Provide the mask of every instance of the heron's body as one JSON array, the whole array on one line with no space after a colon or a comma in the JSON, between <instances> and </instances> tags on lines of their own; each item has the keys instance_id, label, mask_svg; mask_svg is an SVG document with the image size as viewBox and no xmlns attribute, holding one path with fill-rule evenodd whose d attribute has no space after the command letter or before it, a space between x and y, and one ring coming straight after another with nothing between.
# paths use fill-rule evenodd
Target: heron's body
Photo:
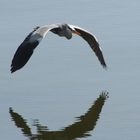
<instances>
[{"instance_id":1,"label":"heron's body","mask_svg":"<svg viewBox=\"0 0 140 140\"><path fill-rule=\"evenodd\" d=\"M94 35L93 35L87 31L79 27L73 25L65 24L50 24L52 25L47 25L39 27L36 27L25 39L18 48L13 58L11 66L11 71L12 73L21 68L26 64L32 55L34 50L38 45L43 38L45 37L48 32L49 31L53 32L53 33L58 35L61 37L67 37L65 38L70 39L72 38L72 34L76 34L80 36L85 40L87 41L91 48L95 53L103 67L107 67L106 66L101 49L100 50L99 44L97 40Z\"/></svg>"}]
</instances>

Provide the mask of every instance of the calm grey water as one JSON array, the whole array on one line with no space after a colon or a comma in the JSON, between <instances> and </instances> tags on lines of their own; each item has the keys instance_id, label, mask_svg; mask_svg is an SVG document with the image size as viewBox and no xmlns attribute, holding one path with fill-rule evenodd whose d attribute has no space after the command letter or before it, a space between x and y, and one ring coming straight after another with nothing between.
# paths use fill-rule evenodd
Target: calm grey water
<instances>
[{"instance_id":1,"label":"calm grey water","mask_svg":"<svg viewBox=\"0 0 140 140\"><path fill-rule=\"evenodd\" d=\"M28 1L22 0L16 0L12 1L6 0L0 0L0 37L1 41L0 50L0 122L0 139L7 140L24 140L28 139L57 140L71 140L75 139L98 140L117 140L121 139L126 140L138 140L140 136L140 55L140 45L139 41L140 37L140 0L110 0L106 1L102 0L73 0L69 1L63 0L59 1L49 0L32 0ZM10 72L10 68L11 60L16 49L26 36L35 26L54 23L65 22L80 26L95 34L101 45L108 67L107 71L101 67L96 57L88 46L88 44L78 36L73 37L70 41L59 37L51 33L42 41L29 62L23 69L12 74ZM102 94L108 93L109 98Z\"/></svg>"}]
</instances>

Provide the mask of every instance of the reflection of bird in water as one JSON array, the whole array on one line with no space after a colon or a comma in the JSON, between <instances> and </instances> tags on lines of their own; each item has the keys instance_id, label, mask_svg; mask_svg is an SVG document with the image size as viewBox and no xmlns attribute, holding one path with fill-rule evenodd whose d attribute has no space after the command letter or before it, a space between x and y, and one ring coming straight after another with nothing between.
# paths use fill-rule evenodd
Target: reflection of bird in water
<instances>
[{"instance_id":1,"label":"reflection of bird in water","mask_svg":"<svg viewBox=\"0 0 140 140\"><path fill-rule=\"evenodd\" d=\"M65 37L68 39L70 39L72 38L72 34L76 34L80 36L85 40L87 41L93 51L94 51L100 62L103 67L106 68L106 63L105 63L103 55L101 49L97 40L96 37L89 32L79 27L73 25L67 24L50 24L52 25L47 25L39 27L34 28L34 29L25 39L18 48L13 58L11 66L11 71L12 73L21 68L27 63L33 53L34 49L37 47L41 40L45 37L48 32L49 31L50 31L60 36Z\"/></svg>"},{"instance_id":2,"label":"reflection of bird in water","mask_svg":"<svg viewBox=\"0 0 140 140\"><path fill-rule=\"evenodd\" d=\"M11 114L12 118L15 123L15 124L19 129L20 127L23 133L24 134L28 136L31 136L32 135L31 130L26 123L26 119L25 121L22 116L15 112L13 112L12 108L9 108L9 113Z\"/></svg>"},{"instance_id":3,"label":"reflection of bird in water","mask_svg":"<svg viewBox=\"0 0 140 140\"><path fill-rule=\"evenodd\" d=\"M48 126L41 126L43 125L39 124L39 121L35 121L37 122L33 125L37 127L37 134L32 134L29 127L26 123L25 119L20 115L18 113L14 112L12 108L11 107L9 112L10 112L12 119L17 127L21 128L22 131L24 135L28 137L31 140L73 140L77 138L81 138L84 137L89 136L88 132L94 129L96 125L98 119L105 101L108 97L108 93L106 92L102 92L102 93L96 100L89 110L84 115L80 116L77 122L73 123L73 124L68 126L61 130L57 131L49 131L47 127Z\"/></svg>"}]
</instances>

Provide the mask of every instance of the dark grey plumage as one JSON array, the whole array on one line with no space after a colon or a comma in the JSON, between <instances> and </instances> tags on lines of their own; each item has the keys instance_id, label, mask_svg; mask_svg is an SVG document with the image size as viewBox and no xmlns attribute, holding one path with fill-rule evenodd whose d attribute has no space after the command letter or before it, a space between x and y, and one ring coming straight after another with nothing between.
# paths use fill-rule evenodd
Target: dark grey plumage
<instances>
[{"instance_id":1,"label":"dark grey plumage","mask_svg":"<svg viewBox=\"0 0 140 140\"><path fill-rule=\"evenodd\" d=\"M94 39L93 35L83 30L81 30L77 28L75 28L76 31L80 33L80 35L83 39L87 41L93 51L94 51L100 62L103 67L106 68L107 66L104 59L102 52L99 46L99 44L95 38Z\"/></svg>"},{"instance_id":2,"label":"dark grey plumage","mask_svg":"<svg viewBox=\"0 0 140 140\"><path fill-rule=\"evenodd\" d=\"M36 30L40 27L36 28L25 38L25 39L18 48L17 51L16 51L12 61L11 68L11 73L12 73L21 68L26 64L32 55L34 50L37 46L39 43L39 41L29 42L29 40L31 36L35 30L36 32Z\"/></svg>"}]
</instances>

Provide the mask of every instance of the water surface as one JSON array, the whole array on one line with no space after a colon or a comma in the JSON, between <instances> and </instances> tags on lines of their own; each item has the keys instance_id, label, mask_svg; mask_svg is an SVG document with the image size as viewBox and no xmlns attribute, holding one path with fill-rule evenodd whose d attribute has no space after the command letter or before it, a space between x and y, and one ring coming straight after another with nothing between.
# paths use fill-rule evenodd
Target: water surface
<instances>
[{"instance_id":1,"label":"water surface","mask_svg":"<svg viewBox=\"0 0 140 140\"><path fill-rule=\"evenodd\" d=\"M37 129L45 127L45 134L51 135L53 132L55 137L72 126L77 122L81 121L82 117L78 120L74 117L85 116L88 111L94 106L100 95L104 91L109 92L109 97L106 101L93 128L88 129L88 137L83 136L74 138L90 140L96 139L115 140L121 139L128 140L135 140L139 139L140 122L140 99L139 88L140 78L139 74L140 68L140 49L139 44L140 32L139 28L140 22L140 2L137 0L132 1L128 0L119 1L111 0L106 1L96 0L58 1L50 0L34 1L16 0L12 1L4 0L0 0L0 36L1 40L0 55L0 99L1 107L0 120L1 124L0 131L1 132L0 139L7 139L24 140L30 137L24 135L22 128L15 125L15 121L9 112L17 113L24 123L25 127L30 128L30 135L33 134L37 137L38 133ZM42 41L27 65L22 69L13 74L10 73L10 64L15 51L26 36L35 26L54 23L65 22L80 26L95 34L99 41L103 51L108 67L107 71L101 67L96 57L88 46L86 42L76 35L70 41L59 37L51 33ZM86 129L88 125L84 124ZM95 116L97 115L93 115L93 121Z\"/></svg>"}]
</instances>

